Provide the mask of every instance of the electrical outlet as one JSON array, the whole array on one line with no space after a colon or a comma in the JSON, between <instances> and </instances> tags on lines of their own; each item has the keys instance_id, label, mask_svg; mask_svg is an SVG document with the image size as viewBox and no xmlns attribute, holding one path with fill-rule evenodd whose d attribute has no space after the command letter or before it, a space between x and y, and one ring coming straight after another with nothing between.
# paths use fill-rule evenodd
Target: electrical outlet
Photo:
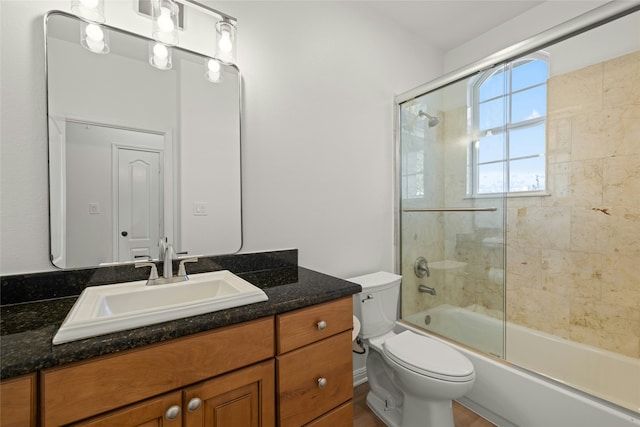
<instances>
[{"instance_id":1,"label":"electrical outlet","mask_svg":"<svg viewBox=\"0 0 640 427\"><path fill-rule=\"evenodd\" d=\"M208 215L207 210L207 203L200 202L196 202L193 206L193 212L194 216L206 216Z\"/></svg>"}]
</instances>

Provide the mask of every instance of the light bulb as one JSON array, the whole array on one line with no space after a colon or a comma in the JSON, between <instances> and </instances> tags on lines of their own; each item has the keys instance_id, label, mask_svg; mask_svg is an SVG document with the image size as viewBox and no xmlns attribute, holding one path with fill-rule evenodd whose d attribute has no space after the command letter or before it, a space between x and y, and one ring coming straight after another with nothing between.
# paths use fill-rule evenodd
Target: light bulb
<instances>
[{"instance_id":1,"label":"light bulb","mask_svg":"<svg viewBox=\"0 0 640 427\"><path fill-rule=\"evenodd\" d=\"M102 30L98 25L94 24L88 24L85 29L85 33L87 37L87 41L99 42L104 40L104 34Z\"/></svg>"},{"instance_id":2,"label":"light bulb","mask_svg":"<svg viewBox=\"0 0 640 427\"><path fill-rule=\"evenodd\" d=\"M206 78L210 81L214 83L218 83L222 81L221 73L208 71L206 74Z\"/></svg>"},{"instance_id":3,"label":"light bulb","mask_svg":"<svg viewBox=\"0 0 640 427\"><path fill-rule=\"evenodd\" d=\"M98 5L99 4L99 0L80 0L80 3L83 7L91 9L95 9Z\"/></svg>"},{"instance_id":4,"label":"light bulb","mask_svg":"<svg viewBox=\"0 0 640 427\"><path fill-rule=\"evenodd\" d=\"M221 67L219 62L213 59L209 59L207 63L207 65L208 71L212 74L221 72L220 71Z\"/></svg>"},{"instance_id":5,"label":"light bulb","mask_svg":"<svg viewBox=\"0 0 640 427\"><path fill-rule=\"evenodd\" d=\"M90 50L94 52L99 53L103 52L105 48L105 44L104 41L100 40L93 40L89 38L86 38L86 43Z\"/></svg>"},{"instance_id":6,"label":"light bulb","mask_svg":"<svg viewBox=\"0 0 640 427\"><path fill-rule=\"evenodd\" d=\"M160 15L157 19L158 28L163 32L168 33L174 31L174 24L171 18L171 10L165 7L160 7Z\"/></svg>"},{"instance_id":7,"label":"light bulb","mask_svg":"<svg viewBox=\"0 0 640 427\"><path fill-rule=\"evenodd\" d=\"M156 43L153 48L153 53L155 58L160 59L165 59L165 61L168 57L168 51L167 47L159 43ZM165 63L166 65L166 60Z\"/></svg>"},{"instance_id":8,"label":"light bulb","mask_svg":"<svg viewBox=\"0 0 640 427\"><path fill-rule=\"evenodd\" d=\"M222 31L221 36L221 37L218 44L220 49L220 51L225 52L227 53L232 51L233 47L230 34L228 31Z\"/></svg>"}]
</instances>

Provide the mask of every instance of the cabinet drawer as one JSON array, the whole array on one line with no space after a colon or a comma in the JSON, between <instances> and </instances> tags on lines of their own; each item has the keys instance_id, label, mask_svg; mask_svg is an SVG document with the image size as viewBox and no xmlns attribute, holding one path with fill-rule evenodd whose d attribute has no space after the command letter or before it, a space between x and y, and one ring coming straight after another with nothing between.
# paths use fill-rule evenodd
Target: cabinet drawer
<instances>
[{"instance_id":1,"label":"cabinet drawer","mask_svg":"<svg viewBox=\"0 0 640 427\"><path fill-rule=\"evenodd\" d=\"M298 427L320 416L326 412L351 399L353 395L352 375L351 336L350 330L302 348L277 357L279 413L280 427L292 426ZM318 383L321 378L326 379L326 385L321 388Z\"/></svg>"},{"instance_id":2,"label":"cabinet drawer","mask_svg":"<svg viewBox=\"0 0 640 427\"><path fill-rule=\"evenodd\" d=\"M167 418L168 411L173 407L178 407L182 413L182 397L180 391L175 392L164 395L136 404L128 406L122 409L78 423L72 424L73 427L102 427L125 426L133 426L148 427L152 426L173 427L181 427L182 423L182 416L180 415L171 419Z\"/></svg>"},{"instance_id":3,"label":"cabinet drawer","mask_svg":"<svg viewBox=\"0 0 640 427\"><path fill-rule=\"evenodd\" d=\"M352 297L342 299L278 315L276 319L276 325L278 336L278 354L282 354L303 346L347 330L351 330L353 326L352 307Z\"/></svg>"},{"instance_id":4,"label":"cabinet drawer","mask_svg":"<svg viewBox=\"0 0 640 427\"><path fill-rule=\"evenodd\" d=\"M274 323L273 316L162 343L43 371L41 393L41 414L43 427L59 425L83 419L161 394L274 356Z\"/></svg>"},{"instance_id":5,"label":"cabinet drawer","mask_svg":"<svg viewBox=\"0 0 640 427\"><path fill-rule=\"evenodd\" d=\"M305 425L305 427L353 427L354 421L353 402L349 401L328 413L313 421Z\"/></svg>"}]
</instances>

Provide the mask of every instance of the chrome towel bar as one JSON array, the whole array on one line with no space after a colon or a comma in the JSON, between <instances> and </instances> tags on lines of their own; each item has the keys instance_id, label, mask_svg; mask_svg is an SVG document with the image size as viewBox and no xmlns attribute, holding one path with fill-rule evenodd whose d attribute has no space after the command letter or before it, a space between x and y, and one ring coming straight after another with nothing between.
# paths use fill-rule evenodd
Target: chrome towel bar
<instances>
[{"instance_id":1,"label":"chrome towel bar","mask_svg":"<svg viewBox=\"0 0 640 427\"><path fill-rule=\"evenodd\" d=\"M496 207L480 208L472 208L456 207L451 208L405 208L401 210L404 212L473 212L492 211L496 211L497 209Z\"/></svg>"}]
</instances>

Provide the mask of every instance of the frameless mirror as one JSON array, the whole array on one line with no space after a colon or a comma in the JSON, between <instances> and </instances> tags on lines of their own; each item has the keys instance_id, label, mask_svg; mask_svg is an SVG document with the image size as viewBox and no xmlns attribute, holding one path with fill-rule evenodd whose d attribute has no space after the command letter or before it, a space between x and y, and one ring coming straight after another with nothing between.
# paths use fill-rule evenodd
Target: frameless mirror
<instances>
[{"instance_id":1,"label":"frameless mirror","mask_svg":"<svg viewBox=\"0 0 640 427\"><path fill-rule=\"evenodd\" d=\"M240 74L235 66L223 65L220 71L221 81L214 83L204 77L206 57L180 48L171 47L172 69L162 70L152 67L149 62L150 40L112 27L102 26L109 49L108 54L96 54L80 44L82 21L63 12L50 12L46 18L46 52L48 103L51 260L59 268L81 268L133 261L146 257L159 258L159 241L167 239L176 252L186 252L190 255L216 255L237 252L242 244L240 143Z\"/></svg>"}]
</instances>

